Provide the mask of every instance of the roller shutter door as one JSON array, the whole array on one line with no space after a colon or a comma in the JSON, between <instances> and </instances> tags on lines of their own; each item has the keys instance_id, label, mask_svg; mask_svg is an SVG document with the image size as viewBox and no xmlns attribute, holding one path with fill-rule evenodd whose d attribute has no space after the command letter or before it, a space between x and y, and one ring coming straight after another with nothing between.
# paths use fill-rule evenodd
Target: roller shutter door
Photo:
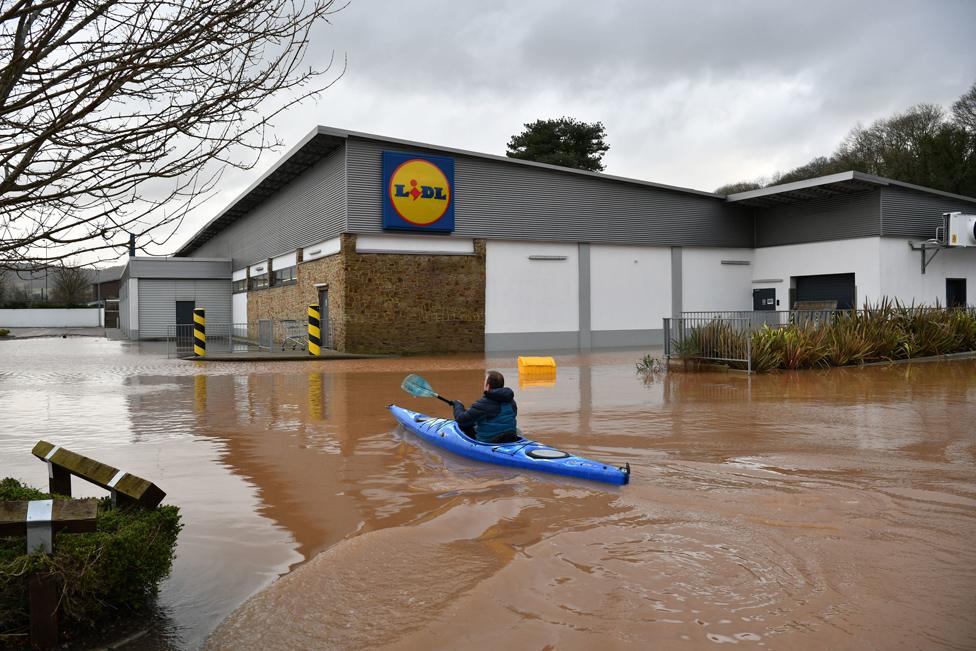
<instances>
[{"instance_id":1,"label":"roller shutter door","mask_svg":"<svg viewBox=\"0 0 976 651\"><path fill-rule=\"evenodd\" d=\"M856 300L855 285L855 274L838 274L803 276L795 277L795 301L822 301L837 300L837 309L854 309Z\"/></svg>"}]
</instances>

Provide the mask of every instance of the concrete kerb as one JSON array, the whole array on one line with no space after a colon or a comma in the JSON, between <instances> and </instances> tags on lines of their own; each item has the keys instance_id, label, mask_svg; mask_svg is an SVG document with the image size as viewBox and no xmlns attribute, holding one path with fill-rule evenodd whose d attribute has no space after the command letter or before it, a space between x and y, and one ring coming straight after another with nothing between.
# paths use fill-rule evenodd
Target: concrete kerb
<instances>
[{"instance_id":1,"label":"concrete kerb","mask_svg":"<svg viewBox=\"0 0 976 651\"><path fill-rule=\"evenodd\" d=\"M82 328L5 328L9 331L9 335L0 338L0 340L27 339L40 338L87 337L105 337L105 327L84 327Z\"/></svg>"},{"instance_id":2,"label":"concrete kerb","mask_svg":"<svg viewBox=\"0 0 976 651\"><path fill-rule=\"evenodd\" d=\"M377 355L350 353L323 350L319 356L311 356L306 353L302 354L273 352L219 353L209 353L203 357L188 356L180 358L185 361L204 362L242 362L265 361L287 361L298 362L359 359L387 359L399 357L395 355Z\"/></svg>"},{"instance_id":3,"label":"concrete kerb","mask_svg":"<svg viewBox=\"0 0 976 651\"><path fill-rule=\"evenodd\" d=\"M831 366L819 368L798 369L803 371L818 370L826 370L860 368L875 366L886 366L900 364L927 363L976 359L976 351L964 352L922 357L879 361L841 366ZM714 363L700 363L695 366L695 370L701 370L747 374L748 376L749 372L743 369L733 369L724 364ZM668 366L669 370L683 363L681 359L675 358L670 360ZM788 369L773 369L773 372L782 372ZM695 361L689 358L689 362Z\"/></svg>"},{"instance_id":4,"label":"concrete kerb","mask_svg":"<svg viewBox=\"0 0 976 651\"><path fill-rule=\"evenodd\" d=\"M970 351L966 352L954 353L932 356L892 360L873 362L862 364L859 366L875 366L896 364L917 363L926 363L942 361L948 361L972 359L976 359L976 351Z\"/></svg>"}]
</instances>

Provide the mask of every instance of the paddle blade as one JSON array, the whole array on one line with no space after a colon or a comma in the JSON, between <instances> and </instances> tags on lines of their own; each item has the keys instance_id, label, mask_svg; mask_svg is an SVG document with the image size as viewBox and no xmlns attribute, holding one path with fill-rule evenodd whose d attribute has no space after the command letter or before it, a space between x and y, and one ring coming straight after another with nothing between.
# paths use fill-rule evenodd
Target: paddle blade
<instances>
[{"instance_id":1,"label":"paddle blade","mask_svg":"<svg viewBox=\"0 0 976 651\"><path fill-rule=\"evenodd\" d=\"M401 384L401 388L408 393L417 397L439 397L425 378L415 374L411 374L406 377Z\"/></svg>"}]
</instances>

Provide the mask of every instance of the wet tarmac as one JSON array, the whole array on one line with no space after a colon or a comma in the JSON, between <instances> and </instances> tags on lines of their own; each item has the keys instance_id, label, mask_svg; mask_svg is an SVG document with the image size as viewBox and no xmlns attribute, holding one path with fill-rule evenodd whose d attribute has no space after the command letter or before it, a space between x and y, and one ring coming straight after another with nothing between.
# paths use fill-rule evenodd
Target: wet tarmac
<instances>
[{"instance_id":1,"label":"wet tarmac","mask_svg":"<svg viewBox=\"0 0 976 651\"><path fill-rule=\"evenodd\" d=\"M711 648L715 643L772 649L976 649L976 364L973 360L747 377L724 373L635 375L633 364L643 351L560 357L555 386L519 386L514 357L459 356L317 362L197 363L167 359L151 348L97 339L0 341L0 471L43 486L47 472L29 450L42 437L155 480L182 509L186 523L172 576L161 589L158 619L138 648L286 649L445 648ZM405 373L422 373L443 395L471 402L488 367L503 371L517 390L520 427L535 438L574 453L633 468L632 485L619 488L478 464L442 453L396 428L384 406L392 402L443 417L449 408L438 401L412 398L398 388ZM100 494L75 480L78 494Z\"/></svg>"}]
</instances>

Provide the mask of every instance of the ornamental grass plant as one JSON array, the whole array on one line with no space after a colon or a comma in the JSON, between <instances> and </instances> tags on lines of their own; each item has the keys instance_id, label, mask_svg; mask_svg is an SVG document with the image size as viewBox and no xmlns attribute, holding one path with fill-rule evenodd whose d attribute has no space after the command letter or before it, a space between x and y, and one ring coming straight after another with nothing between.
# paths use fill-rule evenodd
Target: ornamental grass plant
<instances>
[{"instance_id":1,"label":"ornamental grass plant","mask_svg":"<svg viewBox=\"0 0 976 651\"><path fill-rule=\"evenodd\" d=\"M684 358L701 357L736 360L745 358L747 336L752 369L759 372L781 369L789 370L851 365L976 351L976 308L946 308L908 305L886 299L873 306L868 304L861 310L836 312L816 318L806 318L801 311L792 313L791 323L778 327L763 326L750 332L735 328L732 324L717 319L699 327L693 328L677 348L677 355ZM730 361L731 367L745 369L746 363Z\"/></svg>"},{"instance_id":2,"label":"ornamental grass plant","mask_svg":"<svg viewBox=\"0 0 976 651\"><path fill-rule=\"evenodd\" d=\"M151 509L139 507L113 508L109 497L99 501L97 529L94 533L55 534L53 554L26 554L25 537L0 538L0 646L5 646L8 641L25 640L29 624L27 593L27 577L36 572L51 573L57 576L62 590L58 622L63 640L88 633L95 624L145 612L156 593L159 582L169 574L181 525L178 507L167 505ZM0 479L0 500L71 499L45 493L10 478Z\"/></svg>"}]
</instances>

